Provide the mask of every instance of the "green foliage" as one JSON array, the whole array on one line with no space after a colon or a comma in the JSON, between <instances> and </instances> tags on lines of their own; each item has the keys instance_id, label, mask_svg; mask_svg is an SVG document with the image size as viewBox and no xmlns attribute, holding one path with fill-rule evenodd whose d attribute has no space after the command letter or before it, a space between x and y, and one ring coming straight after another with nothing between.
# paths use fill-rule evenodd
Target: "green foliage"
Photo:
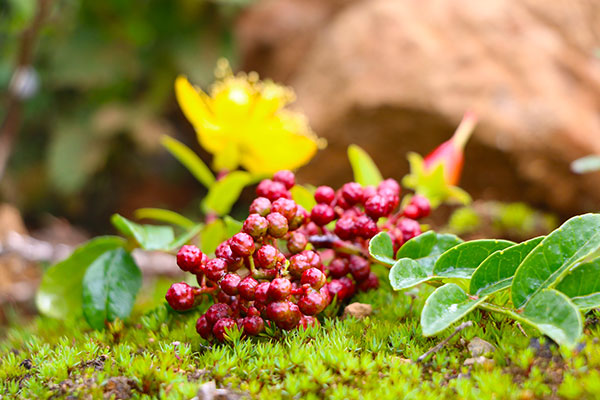
<instances>
[{"instance_id":1,"label":"green foliage","mask_svg":"<svg viewBox=\"0 0 600 400\"><path fill-rule=\"evenodd\" d=\"M291 188L292 199L298 204L303 207L306 211L310 212L316 203L314 196L314 188L311 188L299 185L296 185Z\"/></svg>"},{"instance_id":2,"label":"green foliage","mask_svg":"<svg viewBox=\"0 0 600 400\"><path fill-rule=\"evenodd\" d=\"M455 245L439 256L439 248L428 253L424 243L433 241L434 233L422 240L421 246L415 241L411 245L419 257L400 258L389 273L389 278L393 288L397 290L404 289L426 282L437 286L443 284L427 300L421 316L422 329L425 335L432 335L440 332L476 308L500 313L533 326L559 343L572 347L581 336L582 328L581 311L599 306L600 291L600 214L587 214L570 219L546 237L540 237L518 244L507 241L491 240L475 240ZM381 257L381 247L371 246L371 255ZM437 258L431 272L431 260L424 261L429 255Z\"/></svg>"},{"instance_id":3,"label":"green foliage","mask_svg":"<svg viewBox=\"0 0 600 400\"><path fill-rule=\"evenodd\" d=\"M168 250L172 248L171 245L175 238L173 229L169 226L141 225L133 222L115 213L111 219L111 221L116 229L120 231L123 235L134 239L141 248L147 250Z\"/></svg>"},{"instance_id":4,"label":"green foliage","mask_svg":"<svg viewBox=\"0 0 600 400\"><path fill-rule=\"evenodd\" d=\"M356 145L350 145L347 150L348 156L352 169L354 177L354 180L364 186L377 186L383 179L381 174L375 163L372 159L363 149Z\"/></svg>"},{"instance_id":5,"label":"green foliage","mask_svg":"<svg viewBox=\"0 0 600 400\"><path fill-rule=\"evenodd\" d=\"M233 205L241 193L242 189L253 181L253 177L250 173L243 171L234 171L229 173L223 178L219 180L213 185L209 189L208 195L204 199L202 203L202 208L205 213L213 212L221 216L229 213Z\"/></svg>"},{"instance_id":6,"label":"green foliage","mask_svg":"<svg viewBox=\"0 0 600 400\"><path fill-rule=\"evenodd\" d=\"M215 177L206 164L187 146L175 139L165 135L161 137L161 142L166 149L191 172L197 180L207 188L210 188L215 182Z\"/></svg>"},{"instance_id":7,"label":"green foliage","mask_svg":"<svg viewBox=\"0 0 600 400\"><path fill-rule=\"evenodd\" d=\"M134 214L137 219L151 219L156 221L163 222L175 225L187 229L193 228L196 224L192 221L186 217L173 211L164 209L152 208L143 208L136 210Z\"/></svg>"},{"instance_id":8,"label":"green foliage","mask_svg":"<svg viewBox=\"0 0 600 400\"><path fill-rule=\"evenodd\" d=\"M96 329L102 329L106 322L111 322L118 318L122 319L128 317L133 307L137 293L141 286L141 272L130 254L123 249L119 248L105 252L92 263L87 270L83 279L83 313L90 326Z\"/></svg>"},{"instance_id":9,"label":"green foliage","mask_svg":"<svg viewBox=\"0 0 600 400\"><path fill-rule=\"evenodd\" d=\"M370 240L369 245L369 251L370 255L378 261L386 264L393 265L395 261L393 257L394 257L393 248L393 244L391 238L388 233L384 232L380 232Z\"/></svg>"}]
</instances>

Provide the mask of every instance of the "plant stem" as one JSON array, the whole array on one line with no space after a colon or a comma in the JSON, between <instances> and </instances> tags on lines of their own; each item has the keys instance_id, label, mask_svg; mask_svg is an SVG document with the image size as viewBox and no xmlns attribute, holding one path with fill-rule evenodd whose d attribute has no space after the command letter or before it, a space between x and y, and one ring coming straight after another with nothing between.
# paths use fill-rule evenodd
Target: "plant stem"
<instances>
[{"instance_id":1,"label":"plant stem","mask_svg":"<svg viewBox=\"0 0 600 400\"><path fill-rule=\"evenodd\" d=\"M479 307L485 310L495 312L501 313L510 317L517 321L525 323L531 326L531 322L524 318L516 312L510 309L492 304L483 302L483 303L479 304Z\"/></svg>"}]
</instances>

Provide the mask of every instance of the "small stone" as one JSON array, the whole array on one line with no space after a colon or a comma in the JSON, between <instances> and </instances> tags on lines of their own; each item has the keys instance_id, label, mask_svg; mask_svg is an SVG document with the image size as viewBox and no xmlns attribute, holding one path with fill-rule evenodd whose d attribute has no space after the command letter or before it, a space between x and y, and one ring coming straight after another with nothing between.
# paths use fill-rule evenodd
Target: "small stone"
<instances>
[{"instance_id":1,"label":"small stone","mask_svg":"<svg viewBox=\"0 0 600 400\"><path fill-rule=\"evenodd\" d=\"M492 359L487 358L483 356L478 356L480 357L468 358L464 361L463 365L467 366L471 366L476 364L480 365L489 366L493 366L496 362Z\"/></svg>"},{"instance_id":2,"label":"small stone","mask_svg":"<svg viewBox=\"0 0 600 400\"><path fill-rule=\"evenodd\" d=\"M351 316L360 319L364 318L371 315L373 310L371 304L365 304L356 302L346 306L344 310L343 317Z\"/></svg>"},{"instance_id":3,"label":"small stone","mask_svg":"<svg viewBox=\"0 0 600 400\"><path fill-rule=\"evenodd\" d=\"M496 350L494 346L488 342L478 337L474 337L468 344L468 348L470 352L473 357L477 357L482 356L489 353L493 353Z\"/></svg>"}]
</instances>

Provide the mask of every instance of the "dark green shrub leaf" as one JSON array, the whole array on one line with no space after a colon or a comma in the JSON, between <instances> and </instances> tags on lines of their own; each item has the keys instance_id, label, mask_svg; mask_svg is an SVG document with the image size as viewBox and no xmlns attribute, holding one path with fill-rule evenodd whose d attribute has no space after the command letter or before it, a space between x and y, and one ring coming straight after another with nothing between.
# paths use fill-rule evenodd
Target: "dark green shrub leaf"
<instances>
[{"instance_id":1,"label":"dark green shrub leaf","mask_svg":"<svg viewBox=\"0 0 600 400\"><path fill-rule=\"evenodd\" d=\"M214 212L221 216L229 213L233 205L239 197L243 188L252 181L252 176L248 172L242 171L233 171L220 180L216 182L210 187L209 191L202 204L203 211L206 213L210 212Z\"/></svg>"},{"instance_id":2,"label":"dark green shrub leaf","mask_svg":"<svg viewBox=\"0 0 600 400\"><path fill-rule=\"evenodd\" d=\"M173 228L169 226L141 225L133 222L125 218L118 214L114 214L111 218L111 222L116 229L120 231L123 235L134 238L143 250L169 250L175 238Z\"/></svg>"},{"instance_id":3,"label":"dark green shrub leaf","mask_svg":"<svg viewBox=\"0 0 600 400\"><path fill-rule=\"evenodd\" d=\"M189 229L193 228L196 224L192 221L186 217L180 214L173 211L167 209L151 208L140 208L134 212L135 219L150 219L175 225L181 227L185 229Z\"/></svg>"},{"instance_id":4,"label":"dark green shrub leaf","mask_svg":"<svg viewBox=\"0 0 600 400\"><path fill-rule=\"evenodd\" d=\"M477 299L471 299L457 284L449 283L435 290L426 301L425 305L421 314L421 327L425 336L430 336L441 332L455 322L462 318L485 300L485 297Z\"/></svg>"},{"instance_id":5,"label":"dark green shrub leaf","mask_svg":"<svg viewBox=\"0 0 600 400\"><path fill-rule=\"evenodd\" d=\"M161 141L164 147L193 174L197 180L207 188L210 188L215 182L215 178L210 169L206 165L198 156L198 155L185 145L177 140L169 136L163 135Z\"/></svg>"},{"instance_id":6,"label":"dark green shrub leaf","mask_svg":"<svg viewBox=\"0 0 600 400\"><path fill-rule=\"evenodd\" d=\"M83 313L90 326L96 329L102 329L106 321L114 321L116 317L123 319L129 316L135 301L135 297L141 286L142 280L141 272L130 254L123 249L119 248L105 252L92 263L87 270L83 279Z\"/></svg>"},{"instance_id":7,"label":"dark green shrub leaf","mask_svg":"<svg viewBox=\"0 0 600 400\"><path fill-rule=\"evenodd\" d=\"M475 240L459 244L444 253L439 257L434 266L434 274L441 277L458 278L470 278L475 270L490 254L508 247L514 245L514 242L503 240L486 240Z\"/></svg>"},{"instance_id":8,"label":"dark green shrub leaf","mask_svg":"<svg viewBox=\"0 0 600 400\"><path fill-rule=\"evenodd\" d=\"M542 332L559 344L563 344L571 347L575 345L583 330L583 324L580 311L566 295L553 289L543 289L532 296L523 310L522 317Z\"/></svg>"},{"instance_id":9,"label":"dark green shrub leaf","mask_svg":"<svg viewBox=\"0 0 600 400\"><path fill-rule=\"evenodd\" d=\"M469 293L480 295L488 295L504 289L510 287L514 275L518 267L526 256L542 241L543 237L538 237L493 253L480 264L471 277Z\"/></svg>"},{"instance_id":10,"label":"dark green shrub leaf","mask_svg":"<svg viewBox=\"0 0 600 400\"><path fill-rule=\"evenodd\" d=\"M204 226L200 234L201 242L201 251L207 254L212 254L220 243L225 240L227 235L227 231L224 222L220 219L218 219Z\"/></svg>"},{"instance_id":11,"label":"dark green shrub leaf","mask_svg":"<svg viewBox=\"0 0 600 400\"><path fill-rule=\"evenodd\" d=\"M591 262L576 266L575 268L570 270L560 283L556 286L556 290L561 292L568 296L579 309L584 310L600 307L600 258Z\"/></svg>"},{"instance_id":12,"label":"dark green shrub leaf","mask_svg":"<svg viewBox=\"0 0 600 400\"><path fill-rule=\"evenodd\" d=\"M512 301L516 308L523 307L531 297L543 289L556 286L574 265L594 259L600 250L600 214L586 214L572 218L550 234L528 254L516 271L511 288Z\"/></svg>"},{"instance_id":13,"label":"dark green shrub leaf","mask_svg":"<svg viewBox=\"0 0 600 400\"><path fill-rule=\"evenodd\" d=\"M395 263L393 251L393 244L391 238L388 233L384 232L380 232L370 240L369 247L369 252L373 258L383 263L391 265Z\"/></svg>"},{"instance_id":14,"label":"dark green shrub leaf","mask_svg":"<svg viewBox=\"0 0 600 400\"><path fill-rule=\"evenodd\" d=\"M102 236L93 239L77 248L68 258L50 267L44 274L36 296L36 305L41 314L54 318L63 319L69 316L80 315L82 303L82 280L89 266L103 253L124 246L127 242L122 238L115 236Z\"/></svg>"},{"instance_id":15,"label":"dark green shrub leaf","mask_svg":"<svg viewBox=\"0 0 600 400\"><path fill-rule=\"evenodd\" d=\"M363 149L356 145L350 145L348 148L348 156L353 172L354 180L364 186L370 185L377 186L383 179L381 173L372 159Z\"/></svg>"}]
</instances>

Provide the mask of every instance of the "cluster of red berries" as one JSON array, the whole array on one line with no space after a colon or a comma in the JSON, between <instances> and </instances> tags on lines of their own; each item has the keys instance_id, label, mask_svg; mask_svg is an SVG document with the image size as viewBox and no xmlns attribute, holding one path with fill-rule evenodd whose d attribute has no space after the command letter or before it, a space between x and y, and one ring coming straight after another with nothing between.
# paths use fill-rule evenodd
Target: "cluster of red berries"
<instances>
[{"instance_id":1,"label":"cluster of red berries","mask_svg":"<svg viewBox=\"0 0 600 400\"><path fill-rule=\"evenodd\" d=\"M398 215L393 214L400 202L400 187L394 179L385 180L377 187L363 187L357 183L346 183L338 192L327 186L318 187L314 195L317 203L309 213L291 199L290 189L295 185L295 175L289 171L280 171L271 179L263 180L257 187L257 197L250 206L250 214L243 224L242 231L219 245L215 252L215 258L210 259L193 245L183 246L177 254L177 263L181 269L196 275L199 287L193 287L183 282L172 284L165 297L173 310L184 311L195 307L205 293L212 295L215 303L197 321L196 330L205 339L215 338L222 342L227 329L237 325L245 335L256 335L263 331L266 323L286 330L318 324L316 317L336 298L341 302L351 298L357 290L366 291L378 287L378 279L371 269L368 254L368 240L381 230L377 223L382 216L388 218L383 227L391 234L397 246L420 233L420 227L416 220L429 214L430 206L425 198L416 195Z\"/></svg>"}]
</instances>

